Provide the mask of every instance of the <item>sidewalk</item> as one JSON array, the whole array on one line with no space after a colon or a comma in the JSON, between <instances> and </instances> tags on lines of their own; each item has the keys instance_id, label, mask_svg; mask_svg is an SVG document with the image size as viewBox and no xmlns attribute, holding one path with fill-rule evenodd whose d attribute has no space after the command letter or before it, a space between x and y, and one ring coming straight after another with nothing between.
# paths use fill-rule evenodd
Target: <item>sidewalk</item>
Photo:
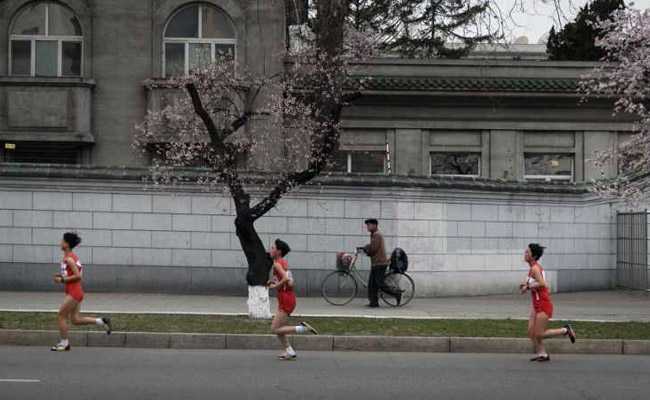
<instances>
[{"instance_id":1,"label":"sidewalk","mask_svg":"<svg viewBox=\"0 0 650 400\"><path fill-rule=\"evenodd\" d=\"M337 307L327 304L322 298L299 298L296 316L323 316L421 318L456 319L527 319L530 305L530 295L496 295L492 296L415 299L407 307L395 309L386 307L378 309L369 309L364 307L366 300L359 299L343 307ZM160 313L183 314L247 314L246 298L238 297L151 294L112 293L88 293L82 311L97 313ZM635 321L650 322L650 295L644 292L618 291L601 291L596 292L562 293L553 295L555 311L554 319L601 321ZM62 298L62 294L57 292L0 292L0 311L56 311Z\"/></svg>"}]
</instances>

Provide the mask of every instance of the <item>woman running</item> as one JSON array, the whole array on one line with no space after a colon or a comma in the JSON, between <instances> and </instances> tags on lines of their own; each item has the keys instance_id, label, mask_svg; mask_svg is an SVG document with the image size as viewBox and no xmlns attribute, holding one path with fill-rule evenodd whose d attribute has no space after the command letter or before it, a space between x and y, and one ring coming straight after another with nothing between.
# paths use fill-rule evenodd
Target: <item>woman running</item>
<instances>
[{"instance_id":1,"label":"woman running","mask_svg":"<svg viewBox=\"0 0 650 400\"><path fill-rule=\"evenodd\" d=\"M80 305L84 297L84 292L81 283L83 271L83 267L78 257L72 250L81 242L81 238L75 233L69 232L64 234L60 244L63 255L60 274L55 274L54 281L65 285L65 297L58 313L58 322L61 341L50 349L53 351L70 351L70 346L68 336L68 330L67 320L69 317L73 325L96 325L104 327L109 335L111 332L111 323L110 318L102 318L80 317Z\"/></svg>"},{"instance_id":2,"label":"woman running","mask_svg":"<svg viewBox=\"0 0 650 400\"><path fill-rule=\"evenodd\" d=\"M562 329L546 329L547 325L553 314L553 305L550 297L548 284L545 279L545 273L539 262L545 248L535 243L530 243L525 252L525 260L530 266L529 272L526 280L520 286L520 290L522 294L529 290L531 291L532 303L528 326L528 335L533 343L537 355L530 360L542 362L550 361L550 357L546 351L543 342L545 338L560 336L568 336L572 343L575 343L576 335L570 324L565 325Z\"/></svg>"},{"instance_id":3,"label":"woman running","mask_svg":"<svg viewBox=\"0 0 650 400\"><path fill-rule=\"evenodd\" d=\"M278 358L284 360L295 360L297 356L295 351L289 343L286 335L291 334L301 334L309 332L317 336L318 332L306 322L302 322L297 326L288 326L288 319L296 306L296 297L293 288L294 284L287 262L284 258L290 251L289 245L280 239L276 239L275 243L271 246L270 255L273 260L273 274L274 278L268 282L268 287L272 289L277 289L277 294L278 308L273 320L271 328L273 333L277 335L280 342L285 350Z\"/></svg>"}]
</instances>

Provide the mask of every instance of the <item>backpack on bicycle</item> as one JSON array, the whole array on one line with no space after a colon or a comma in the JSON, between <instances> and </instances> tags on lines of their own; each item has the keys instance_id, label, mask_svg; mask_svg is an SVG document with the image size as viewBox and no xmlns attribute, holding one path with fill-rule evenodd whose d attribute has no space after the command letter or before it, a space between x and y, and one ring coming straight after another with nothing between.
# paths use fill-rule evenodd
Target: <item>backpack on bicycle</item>
<instances>
[{"instance_id":1,"label":"backpack on bicycle","mask_svg":"<svg viewBox=\"0 0 650 400\"><path fill-rule=\"evenodd\" d=\"M408 267L408 257L404 250L398 247L394 249L391 255L390 260L390 270L396 272L403 273L407 271Z\"/></svg>"}]
</instances>

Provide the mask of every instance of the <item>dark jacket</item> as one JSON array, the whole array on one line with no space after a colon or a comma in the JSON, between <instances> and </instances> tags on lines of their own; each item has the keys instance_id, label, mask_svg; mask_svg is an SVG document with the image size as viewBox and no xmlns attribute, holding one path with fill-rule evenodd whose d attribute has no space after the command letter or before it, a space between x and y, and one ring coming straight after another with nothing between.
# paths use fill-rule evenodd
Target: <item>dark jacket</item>
<instances>
[{"instance_id":1,"label":"dark jacket","mask_svg":"<svg viewBox=\"0 0 650 400\"><path fill-rule=\"evenodd\" d=\"M389 261L386 254L385 245L384 239L382 234L378 231L371 234L371 240L369 244L364 247L365 252L371 259L371 266L385 266L389 264Z\"/></svg>"}]
</instances>

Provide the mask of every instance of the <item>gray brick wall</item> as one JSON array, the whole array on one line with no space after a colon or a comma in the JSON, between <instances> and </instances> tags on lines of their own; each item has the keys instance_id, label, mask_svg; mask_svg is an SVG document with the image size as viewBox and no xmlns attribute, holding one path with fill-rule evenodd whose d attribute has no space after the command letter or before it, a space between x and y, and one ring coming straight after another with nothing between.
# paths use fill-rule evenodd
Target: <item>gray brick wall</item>
<instances>
[{"instance_id":1,"label":"gray brick wall","mask_svg":"<svg viewBox=\"0 0 650 400\"><path fill-rule=\"evenodd\" d=\"M333 269L335 253L343 250L352 251L369 240L362 221L368 217L378 216L389 247L401 246L408 252L419 295L476 294L512 292L526 269L522 259L525 246L530 242L540 242L548 248L542 261L553 283L563 290L610 287L615 266L615 253L612 211L609 205L592 203L575 198L562 203L506 196L485 200L437 194L429 199L421 194L411 200L404 193L383 194L374 199L363 192L350 189L347 195L328 193L326 189L316 194L298 195L282 200L277 208L258 221L257 227L266 245L278 236L286 239L293 248L288 260L306 289L314 295L324 273ZM149 193L135 189L129 193L0 189L0 269L9 274L11 263L53 273L60 256L58 244L63 230L76 229L83 239L79 252L90 277L95 276L94 287L100 290L138 290L141 281L148 291L159 279L161 290L179 279L177 291L192 291L192 287L207 287L208 283L196 281L213 270L219 271L214 278L235 288L245 288L244 277L245 259L234 231L233 207L230 199L219 194L169 193ZM161 272L175 274L175 279L162 278ZM369 266L364 258L362 267Z\"/></svg>"}]
</instances>

